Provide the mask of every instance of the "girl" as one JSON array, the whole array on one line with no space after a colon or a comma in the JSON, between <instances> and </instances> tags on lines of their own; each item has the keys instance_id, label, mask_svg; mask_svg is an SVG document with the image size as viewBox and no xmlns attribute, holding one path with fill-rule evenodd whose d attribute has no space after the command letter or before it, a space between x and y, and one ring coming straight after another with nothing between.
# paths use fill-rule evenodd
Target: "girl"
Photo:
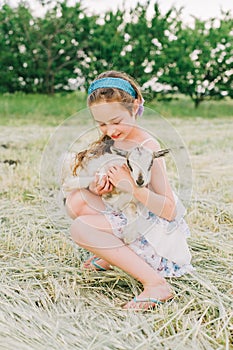
<instances>
[{"instance_id":1,"label":"girl","mask_svg":"<svg viewBox=\"0 0 233 350\"><path fill-rule=\"evenodd\" d=\"M87 189L73 190L66 198L66 209L69 216L74 220L71 226L72 239L80 246L95 254L84 263L83 267L88 269L105 270L111 269L111 265L116 266L132 276L143 284L142 293L124 305L124 309L147 309L174 297L171 288L164 277L180 276L191 269L191 264L180 266L158 255L142 234L137 240L128 245L123 244L122 233L122 226L127 224L127 220L122 212L112 212L106 209L101 199L101 195L112 191L114 186L121 190L130 192L140 203L147 208L148 214L147 219L155 223L170 222L176 218L176 206L173 193L168 180L163 159L159 158L153 162L150 184L146 187L136 187L127 166L114 166L109 169L108 174L100 179L97 174L95 179ZM143 99L139 88L133 79L124 73L115 71L108 71L99 75L91 84L88 91L88 106L94 119L98 125L103 135L99 140L91 145L90 149L80 153L77 157L74 172L88 157L97 156L105 151L109 151L109 144L125 150L142 144L153 151L160 151L160 145L151 135L136 125L137 116L142 114L143 108ZM183 218L178 222L182 227L183 235L188 236L189 230Z\"/></svg>"}]
</instances>

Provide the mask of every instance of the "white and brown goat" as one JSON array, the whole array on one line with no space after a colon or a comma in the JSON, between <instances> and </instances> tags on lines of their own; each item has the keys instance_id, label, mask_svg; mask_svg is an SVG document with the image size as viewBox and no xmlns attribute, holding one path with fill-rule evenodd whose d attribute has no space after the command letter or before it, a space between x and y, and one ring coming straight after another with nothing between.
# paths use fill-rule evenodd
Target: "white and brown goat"
<instances>
[{"instance_id":1,"label":"white and brown goat","mask_svg":"<svg viewBox=\"0 0 233 350\"><path fill-rule=\"evenodd\" d=\"M156 152L142 146L135 147L129 151L119 149L112 146L111 149L111 153L105 153L99 157L90 159L81 167L78 170L77 176L72 176L72 167L73 169L76 153L68 153L65 155L62 169L62 190L65 198L70 191L75 189L88 188L90 184L95 178L96 174L103 176L108 172L109 168L115 165L123 166L123 164L127 164L135 184L139 187L143 187L149 184L151 177L151 169L154 159L161 157L168 153L168 149L161 150ZM136 221L142 207L130 192L125 192L114 187L111 192L102 195L102 199L106 206L107 207L115 211L122 211L125 215L127 219L127 225L124 227L123 234L124 243L129 244L137 238L139 233L137 232Z\"/></svg>"}]
</instances>

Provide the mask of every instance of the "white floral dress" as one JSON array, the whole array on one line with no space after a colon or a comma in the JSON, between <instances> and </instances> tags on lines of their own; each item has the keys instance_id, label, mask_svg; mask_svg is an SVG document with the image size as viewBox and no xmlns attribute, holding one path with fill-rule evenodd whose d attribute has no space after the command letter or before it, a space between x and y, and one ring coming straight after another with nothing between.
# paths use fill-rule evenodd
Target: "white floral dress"
<instances>
[{"instance_id":1,"label":"white floral dress","mask_svg":"<svg viewBox=\"0 0 233 350\"><path fill-rule=\"evenodd\" d=\"M146 239L142 233L133 243L131 243L128 245L131 249L151 266L163 277L179 277L186 273L192 272L194 269L191 264L187 264L180 266L174 262L167 259L163 257L158 255L153 247L149 243ZM117 212L107 208L104 212L106 217L112 226L114 235L121 239L124 245L123 236L123 230L125 225L127 225L127 218L122 211ZM149 220L156 228L156 224L160 225L162 220L164 224L165 219L157 216L153 213L148 210L146 220ZM188 226L183 217L179 221L180 228L182 232L186 238L190 236L190 231Z\"/></svg>"}]
</instances>

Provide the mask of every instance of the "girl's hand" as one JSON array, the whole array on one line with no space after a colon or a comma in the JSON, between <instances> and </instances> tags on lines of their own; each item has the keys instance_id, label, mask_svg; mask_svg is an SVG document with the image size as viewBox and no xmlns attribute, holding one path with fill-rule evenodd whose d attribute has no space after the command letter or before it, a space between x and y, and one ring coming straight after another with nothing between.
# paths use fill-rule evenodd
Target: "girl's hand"
<instances>
[{"instance_id":1,"label":"girl's hand","mask_svg":"<svg viewBox=\"0 0 233 350\"><path fill-rule=\"evenodd\" d=\"M107 175L101 175L97 173L94 180L89 186L89 190L93 193L97 195L101 195L112 191L113 187L113 186L110 182Z\"/></svg>"},{"instance_id":2,"label":"girl's hand","mask_svg":"<svg viewBox=\"0 0 233 350\"><path fill-rule=\"evenodd\" d=\"M133 193L134 190L136 186L128 168L125 164L122 167L117 165L112 167L109 169L107 174L110 182L117 188L123 191Z\"/></svg>"}]
</instances>

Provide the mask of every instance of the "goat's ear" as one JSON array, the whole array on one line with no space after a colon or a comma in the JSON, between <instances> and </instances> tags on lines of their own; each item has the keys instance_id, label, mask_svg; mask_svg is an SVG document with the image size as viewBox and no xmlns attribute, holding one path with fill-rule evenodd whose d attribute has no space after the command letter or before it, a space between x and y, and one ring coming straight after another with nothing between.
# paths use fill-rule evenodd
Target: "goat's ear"
<instances>
[{"instance_id":1,"label":"goat's ear","mask_svg":"<svg viewBox=\"0 0 233 350\"><path fill-rule=\"evenodd\" d=\"M123 157L127 157L128 153L128 151L117 148L113 146L111 146L110 149L113 154L115 154L119 155Z\"/></svg>"},{"instance_id":2,"label":"goat's ear","mask_svg":"<svg viewBox=\"0 0 233 350\"><path fill-rule=\"evenodd\" d=\"M155 152L153 152L153 158L158 158L164 156L168 153L169 153L170 149L165 149Z\"/></svg>"}]
</instances>

